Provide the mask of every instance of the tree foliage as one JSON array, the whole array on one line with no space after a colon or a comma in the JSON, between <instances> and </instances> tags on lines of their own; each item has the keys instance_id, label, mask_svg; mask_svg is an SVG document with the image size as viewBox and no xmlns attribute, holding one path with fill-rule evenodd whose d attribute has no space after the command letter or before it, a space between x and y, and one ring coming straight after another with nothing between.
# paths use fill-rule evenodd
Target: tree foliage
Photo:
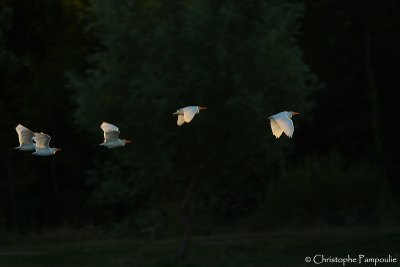
<instances>
[{"instance_id":1,"label":"tree foliage","mask_svg":"<svg viewBox=\"0 0 400 267\"><path fill-rule=\"evenodd\" d=\"M133 1L111 0L66 0L60 1L0 0L0 77L1 81L0 108L3 124L0 134L0 170L4 177L0 181L0 231L33 231L53 227L73 227L110 224L118 235L137 230L149 236L174 232L181 224L179 211L183 210L194 219L196 230L207 231L216 225L229 226L237 222L246 228L278 225L353 224L398 220L398 146L396 136L398 131L397 100L394 96L398 87L399 36L398 1L346 1L210 0L141 0ZM53 158L39 158L11 149L18 144L14 128L17 123L52 135L51 145L64 149ZM296 110L302 115L294 118L296 130L293 138L275 139L271 133L267 117L282 110ZM97 146L103 139L99 126L103 120L120 126L121 137L134 141L123 149L107 150ZM203 105L209 108L198 114L190 124L178 127L172 112L185 105ZM318 82L312 72L325 85L317 91Z\"/></svg>"},{"instance_id":2,"label":"tree foliage","mask_svg":"<svg viewBox=\"0 0 400 267\"><path fill-rule=\"evenodd\" d=\"M76 6L60 1L42 1L38 3L30 1L0 1L0 72L2 93L0 97L0 107L5 131L1 131L1 162L0 169L5 176L0 182L2 208L0 212L5 215L5 224L14 230L33 229L61 224L63 220L74 221L77 213L85 213L83 208L77 211L76 206L81 203L85 195L85 185L79 174L84 166L75 163L87 155L85 150L66 152L66 157L43 159L30 157L29 153L19 153L11 148L17 146L18 141L14 128L19 122L34 131L43 131L52 137L51 145L58 147L72 147L75 142L74 138L80 138L80 133L74 130L72 116L73 104L70 91L64 86L66 79L65 72L72 69L78 69L85 64L83 56L87 49L86 36L82 33L78 16L83 10L76 10Z\"/></svg>"},{"instance_id":3,"label":"tree foliage","mask_svg":"<svg viewBox=\"0 0 400 267\"><path fill-rule=\"evenodd\" d=\"M315 87L315 79L302 59L302 53L295 42L302 11L301 5L275 1L252 1L244 3L240 1L137 1L131 2L102 0L95 3L95 16L91 29L99 40L98 51L89 57L92 67L83 74L71 76L70 85L75 90L77 104L76 121L83 127L99 135L99 125L103 120L120 125L121 137L134 139L134 144L120 151L106 151L98 159L98 165L90 172L91 184L96 188L95 203L112 210L124 208L135 217L151 208L166 217L173 218L185 187L194 176L200 177L196 191L196 208L203 216L212 215L220 221L239 217L254 211L265 195L267 181L279 174L291 146L287 139L273 140L269 134L268 116L283 110L295 110L307 113L311 105L310 95ZM186 105L206 105L209 109L202 112L189 124L178 128L170 113Z\"/></svg>"}]
</instances>

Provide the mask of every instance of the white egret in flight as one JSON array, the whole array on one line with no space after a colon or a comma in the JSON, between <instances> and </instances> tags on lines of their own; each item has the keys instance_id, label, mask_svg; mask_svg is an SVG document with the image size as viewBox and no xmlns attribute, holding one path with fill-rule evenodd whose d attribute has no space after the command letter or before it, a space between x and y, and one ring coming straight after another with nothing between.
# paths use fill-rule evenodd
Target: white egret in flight
<instances>
[{"instance_id":1,"label":"white egret in flight","mask_svg":"<svg viewBox=\"0 0 400 267\"><path fill-rule=\"evenodd\" d=\"M33 142L34 133L32 131L20 124L18 124L15 128L18 135L19 141L19 146L14 149L17 149L23 151L31 151L35 150L35 145Z\"/></svg>"},{"instance_id":2,"label":"white egret in flight","mask_svg":"<svg viewBox=\"0 0 400 267\"><path fill-rule=\"evenodd\" d=\"M119 134L120 132L117 126L114 125L106 122L101 123L101 129L103 130L104 134L104 142L99 145L104 146L108 148L113 148L118 147L125 146L126 143L131 143L131 141L123 139L119 139Z\"/></svg>"},{"instance_id":3,"label":"white egret in flight","mask_svg":"<svg viewBox=\"0 0 400 267\"><path fill-rule=\"evenodd\" d=\"M44 133L35 133L33 138L36 143L36 150L33 154L32 152L33 155L42 156L50 156L55 154L56 152L62 150L58 148L50 148L49 145L51 138L50 136Z\"/></svg>"},{"instance_id":4,"label":"white egret in flight","mask_svg":"<svg viewBox=\"0 0 400 267\"><path fill-rule=\"evenodd\" d=\"M177 125L180 126L184 124L185 122L188 123L194 118L194 116L200 112L200 110L205 110L206 108L207 107L197 106L189 106L177 110L177 111L172 114L178 116L177 123Z\"/></svg>"},{"instance_id":5,"label":"white egret in flight","mask_svg":"<svg viewBox=\"0 0 400 267\"><path fill-rule=\"evenodd\" d=\"M294 127L293 122L291 119L293 115L297 115L301 113L290 111L284 111L269 117L272 131L273 135L277 138L279 138L283 132L290 138L292 137L294 131Z\"/></svg>"}]
</instances>

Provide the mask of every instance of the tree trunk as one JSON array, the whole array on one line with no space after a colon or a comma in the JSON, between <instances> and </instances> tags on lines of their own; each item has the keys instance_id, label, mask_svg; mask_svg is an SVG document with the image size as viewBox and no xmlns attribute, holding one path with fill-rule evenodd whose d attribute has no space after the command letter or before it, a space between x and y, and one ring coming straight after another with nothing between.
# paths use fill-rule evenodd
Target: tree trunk
<instances>
[{"instance_id":1,"label":"tree trunk","mask_svg":"<svg viewBox=\"0 0 400 267\"><path fill-rule=\"evenodd\" d=\"M12 224L15 231L18 231L19 221L18 223L17 210L17 206L15 193L14 180L14 167L12 161L8 160L6 166L8 175L9 189L9 199L10 207L12 214Z\"/></svg>"},{"instance_id":2,"label":"tree trunk","mask_svg":"<svg viewBox=\"0 0 400 267\"><path fill-rule=\"evenodd\" d=\"M193 190L197 180L198 175L195 175L191 181L185 193L180 209L183 230L181 242L177 252L177 258L185 258L188 254L190 243L192 235L192 223L191 216L192 200Z\"/></svg>"},{"instance_id":3,"label":"tree trunk","mask_svg":"<svg viewBox=\"0 0 400 267\"><path fill-rule=\"evenodd\" d=\"M59 188L57 178L57 174L56 161L55 157L52 157L51 162L51 180L53 188L53 195L55 202L56 209L55 214L57 222L60 226L61 222L61 202Z\"/></svg>"},{"instance_id":4,"label":"tree trunk","mask_svg":"<svg viewBox=\"0 0 400 267\"><path fill-rule=\"evenodd\" d=\"M371 56L371 39L369 31L365 30L364 34L365 40L365 64L367 79L367 84L369 93L370 103L370 118L373 137L374 147L376 159L381 159L383 147L382 145L380 128L379 119L379 96L378 92L375 78L375 74L372 63Z\"/></svg>"}]
</instances>

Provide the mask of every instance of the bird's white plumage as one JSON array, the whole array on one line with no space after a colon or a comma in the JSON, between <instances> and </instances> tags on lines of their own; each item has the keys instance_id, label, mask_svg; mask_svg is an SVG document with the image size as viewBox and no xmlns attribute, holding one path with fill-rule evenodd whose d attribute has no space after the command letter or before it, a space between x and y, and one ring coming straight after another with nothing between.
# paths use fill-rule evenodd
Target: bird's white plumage
<instances>
[{"instance_id":1,"label":"bird's white plumage","mask_svg":"<svg viewBox=\"0 0 400 267\"><path fill-rule=\"evenodd\" d=\"M18 124L15 129L16 129L16 131L18 134L19 135L25 132L33 133L32 131L20 124Z\"/></svg>"},{"instance_id":2,"label":"bird's white plumage","mask_svg":"<svg viewBox=\"0 0 400 267\"><path fill-rule=\"evenodd\" d=\"M101 128L104 132L119 131L119 128L116 126L112 124L105 122L104 121L101 125Z\"/></svg>"},{"instance_id":3,"label":"bird's white plumage","mask_svg":"<svg viewBox=\"0 0 400 267\"><path fill-rule=\"evenodd\" d=\"M51 148L49 145L51 138L50 136L44 133L35 133L34 135L34 139L36 143L36 151L33 153L32 154L39 156L49 156L53 155L58 151L61 149L55 148Z\"/></svg>"},{"instance_id":4,"label":"bird's white plumage","mask_svg":"<svg viewBox=\"0 0 400 267\"><path fill-rule=\"evenodd\" d=\"M274 136L277 138L279 138L283 132L283 130L279 125L274 119L270 119L271 128Z\"/></svg>"},{"instance_id":5,"label":"bird's white plumage","mask_svg":"<svg viewBox=\"0 0 400 267\"><path fill-rule=\"evenodd\" d=\"M295 112L292 112L284 111L269 117L271 126L271 128L273 135L277 138L279 138L283 131L290 139L293 135L294 131L294 127L293 122L291 119L292 115L297 114L299 113Z\"/></svg>"},{"instance_id":6,"label":"bird's white plumage","mask_svg":"<svg viewBox=\"0 0 400 267\"><path fill-rule=\"evenodd\" d=\"M183 125L185 122L184 116L182 115L178 115L177 124L179 126Z\"/></svg>"},{"instance_id":7,"label":"bird's white plumage","mask_svg":"<svg viewBox=\"0 0 400 267\"><path fill-rule=\"evenodd\" d=\"M36 148L36 150L43 149L48 149L49 147L49 143L51 139L52 138L48 135L43 133L35 133Z\"/></svg>"},{"instance_id":8,"label":"bird's white plumage","mask_svg":"<svg viewBox=\"0 0 400 267\"><path fill-rule=\"evenodd\" d=\"M177 124L179 126L183 125L185 123L190 123L193 119L195 115L199 113L201 109L205 109L205 107L193 106L188 106L183 108L182 108L173 113L173 115L178 115Z\"/></svg>"},{"instance_id":9,"label":"bird's white plumage","mask_svg":"<svg viewBox=\"0 0 400 267\"><path fill-rule=\"evenodd\" d=\"M120 132L117 126L114 125L106 122L103 122L100 126L104 133L104 142L99 145L104 146L110 148L125 146L126 143L130 143L130 141L122 139L123 140L119 139L119 136Z\"/></svg>"},{"instance_id":10,"label":"bird's white plumage","mask_svg":"<svg viewBox=\"0 0 400 267\"><path fill-rule=\"evenodd\" d=\"M184 115L184 119L186 123L192 122L191 121L198 112L199 114L199 107L195 106L191 106L183 109Z\"/></svg>"},{"instance_id":11,"label":"bird's white plumage","mask_svg":"<svg viewBox=\"0 0 400 267\"><path fill-rule=\"evenodd\" d=\"M20 124L18 124L15 129L18 135L20 145L17 147L15 148L24 151L30 151L35 150L35 144L33 143L34 139L33 140L34 134L32 131Z\"/></svg>"},{"instance_id":12,"label":"bird's white plumage","mask_svg":"<svg viewBox=\"0 0 400 267\"><path fill-rule=\"evenodd\" d=\"M101 125L101 129L103 130L104 134L104 143L111 142L116 142L119 138L119 128L116 126L112 124L105 122L104 121Z\"/></svg>"}]
</instances>

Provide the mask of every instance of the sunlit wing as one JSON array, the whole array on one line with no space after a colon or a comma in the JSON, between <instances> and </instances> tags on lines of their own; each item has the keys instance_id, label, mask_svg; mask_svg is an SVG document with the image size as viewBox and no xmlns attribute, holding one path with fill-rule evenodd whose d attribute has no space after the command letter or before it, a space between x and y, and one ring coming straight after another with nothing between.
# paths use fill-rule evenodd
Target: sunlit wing
<instances>
[{"instance_id":1,"label":"sunlit wing","mask_svg":"<svg viewBox=\"0 0 400 267\"><path fill-rule=\"evenodd\" d=\"M275 120L276 119L270 118L271 129L273 134L276 138L279 138L283 132L283 130Z\"/></svg>"},{"instance_id":2,"label":"sunlit wing","mask_svg":"<svg viewBox=\"0 0 400 267\"><path fill-rule=\"evenodd\" d=\"M34 134L32 131L25 127L20 124L19 123L16 127L16 132L18 133L19 141L20 145L26 144L30 144L32 143L32 139L34 135Z\"/></svg>"},{"instance_id":3,"label":"sunlit wing","mask_svg":"<svg viewBox=\"0 0 400 267\"><path fill-rule=\"evenodd\" d=\"M19 135L19 141L20 145L31 144L33 143L33 133L31 132L24 132Z\"/></svg>"},{"instance_id":4,"label":"sunlit wing","mask_svg":"<svg viewBox=\"0 0 400 267\"><path fill-rule=\"evenodd\" d=\"M118 127L112 124L105 122L104 121L101 125L101 129L106 133L107 132L119 131Z\"/></svg>"},{"instance_id":5,"label":"sunlit wing","mask_svg":"<svg viewBox=\"0 0 400 267\"><path fill-rule=\"evenodd\" d=\"M29 129L20 124L18 124L15 129L17 130L15 131L19 134L21 134L23 132L27 131L31 132Z\"/></svg>"},{"instance_id":6,"label":"sunlit wing","mask_svg":"<svg viewBox=\"0 0 400 267\"><path fill-rule=\"evenodd\" d=\"M112 131L108 132L104 132L104 140L105 144L107 142L113 142L118 140L119 134L121 132L117 131Z\"/></svg>"},{"instance_id":7,"label":"sunlit wing","mask_svg":"<svg viewBox=\"0 0 400 267\"><path fill-rule=\"evenodd\" d=\"M36 144L36 148L37 150L42 149L48 149L49 147L49 143L51 139L49 135L42 133L35 133L34 140L35 138Z\"/></svg>"},{"instance_id":8,"label":"sunlit wing","mask_svg":"<svg viewBox=\"0 0 400 267\"><path fill-rule=\"evenodd\" d=\"M194 117L197 112L197 108L195 107L187 107L183 109L184 113L184 119L186 123L189 123Z\"/></svg>"},{"instance_id":9,"label":"sunlit wing","mask_svg":"<svg viewBox=\"0 0 400 267\"><path fill-rule=\"evenodd\" d=\"M289 137L291 138L293 136L294 128L293 122L291 119L286 116L282 116L274 120L279 124L279 125L282 129L285 134Z\"/></svg>"},{"instance_id":10,"label":"sunlit wing","mask_svg":"<svg viewBox=\"0 0 400 267\"><path fill-rule=\"evenodd\" d=\"M185 122L184 116L182 115L178 115L177 124L179 126L183 125Z\"/></svg>"}]
</instances>

